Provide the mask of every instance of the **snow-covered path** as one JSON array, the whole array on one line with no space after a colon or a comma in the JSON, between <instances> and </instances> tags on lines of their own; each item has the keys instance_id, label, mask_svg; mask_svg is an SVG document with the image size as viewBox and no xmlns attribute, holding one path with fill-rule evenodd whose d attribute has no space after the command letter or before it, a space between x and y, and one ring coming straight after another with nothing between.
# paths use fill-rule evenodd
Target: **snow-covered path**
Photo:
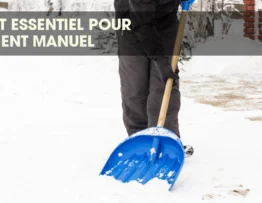
<instances>
[{"instance_id":1,"label":"snow-covered path","mask_svg":"<svg viewBox=\"0 0 262 203\"><path fill-rule=\"evenodd\" d=\"M203 199L216 199L220 202L257 202L261 199L260 190L260 173L262 167L259 161L262 157L259 151L262 129L261 122L253 122L245 119L246 115L240 112L224 111L214 107L196 103L191 99L183 97L180 121L183 142L192 144L195 148L195 155L187 161L173 191L168 193L166 184L156 180L144 187L136 183L125 185L98 175L110 153L117 144L127 137L122 123L120 91L116 57L1 57L0 82L0 202L9 203L25 202L30 203L56 203L89 202L96 203L109 202L130 203L161 202L172 203L181 200L199 202ZM188 95L189 89L182 88L182 94ZM182 79L191 76L182 74ZM245 193L239 196L237 191ZM247 192L247 198L242 197Z\"/></svg>"}]
</instances>

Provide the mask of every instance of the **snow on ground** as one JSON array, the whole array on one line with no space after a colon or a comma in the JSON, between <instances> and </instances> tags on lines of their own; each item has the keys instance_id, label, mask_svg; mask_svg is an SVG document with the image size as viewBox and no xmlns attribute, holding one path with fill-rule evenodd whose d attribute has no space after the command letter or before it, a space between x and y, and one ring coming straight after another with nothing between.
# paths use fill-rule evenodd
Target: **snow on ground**
<instances>
[{"instance_id":1,"label":"snow on ground","mask_svg":"<svg viewBox=\"0 0 262 203\"><path fill-rule=\"evenodd\" d=\"M258 56L238 56L234 57L216 56L205 57L197 56L181 67L181 82L182 104L180 115L180 126L183 144L192 144L195 149L195 155L187 160L180 176L172 192L168 192L166 183L154 180L145 186L136 183L122 184L110 178L98 176L106 160L114 148L127 136L122 122L122 118L117 57L95 57L0 57L1 64L0 75L0 202L7 203L17 203L21 202L34 203L55 203L59 202L68 203L80 203L84 202L99 203L107 202L130 203L160 202L171 203L180 201L209 202L261 202L260 181L261 164L260 141L262 130L261 119L261 103L262 93L259 88L262 83L261 71L262 59ZM245 40L245 44L256 50L255 43ZM225 43L227 39L223 40L216 38L212 43ZM204 44L196 47L200 49L205 48Z\"/></svg>"},{"instance_id":2,"label":"snow on ground","mask_svg":"<svg viewBox=\"0 0 262 203\"><path fill-rule=\"evenodd\" d=\"M258 161L262 158L259 152L260 147L259 143L262 130L261 122L254 122L247 120L244 112L237 113L230 111L225 112L219 108L197 103L191 99L186 98L191 90L183 88L186 79L191 76L189 72L181 74L182 96L182 108L180 114L180 122L182 137L185 144L192 144L195 148L195 155L187 160L173 191L169 193L166 183L156 180L152 181L146 186L142 186L138 183L122 184L110 178L98 176L106 160L113 149L127 136L122 123L122 119L119 81L117 69L117 57L1 57L0 86L0 202L10 203L25 202L53 203L58 202L90 202L94 203L111 202L127 203L136 202L163 202L190 201L199 202L203 200L214 199L220 202L247 202L261 200L259 174L262 168ZM197 83L202 78L192 74L190 80ZM218 84L212 83L214 89ZM249 58L251 64L254 58ZM191 89L193 97L195 90Z\"/></svg>"},{"instance_id":3,"label":"snow on ground","mask_svg":"<svg viewBox=\"0 0 262 203\"><path fill-rule=\"evenodd\" d=\"M231 49L240 49L244 46L247 53L244 55L224 56L220 55L200 56L198 55L193 57L190 61L185 63L185 66L181 66L181 76L182 74L181 83L182 83L181 88L185 96L193 99L198 102L218 107L227 110L240 112L240 114L245 113L245 117L252 120L262 121L262 93L261 89L262 81L262 57L258 55L252 55L255 53L257 54L262 53L260 42L253 41L242 36L243 22L242 20L234 20L232 23L229 34L222 39L220 29L220 22L216 20L216 34L214 38L210 38L204 43L200 43L194 48L193 52L198 54L202 51L208 54L208 48L212 53L212 49L234 47ZM252 54L247 55L248 51ZM235 52L229 52L233 54Z\"/></svg>"}]
</instances>

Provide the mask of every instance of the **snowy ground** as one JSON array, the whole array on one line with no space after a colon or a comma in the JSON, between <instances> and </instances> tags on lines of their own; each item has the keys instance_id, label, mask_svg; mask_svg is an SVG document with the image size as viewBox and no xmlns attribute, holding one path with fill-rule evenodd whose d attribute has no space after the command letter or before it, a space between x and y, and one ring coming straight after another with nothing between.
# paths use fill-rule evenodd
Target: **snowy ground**
<instances>
[{"instance_id":1,"label":"snowy ground","mask_svg":"<svg viewBox=\"0 0 262 203\"><path fill-rule=\"evenodd\" d=\"M1 57L0 82L0 179L0 202L10 203L27 202L51 203L60 202L90 202L94 203L107 202L172 202L180 200L198 202L212 198L222 202L247 202L261 200L259 174L262 168L258 161L262 158L259 152L262 129L261 121L253 122L247 119L246 112L223 111L219 106L215 107L194 102L200 97L211 93L223 95L222 86L233 87L231 94L240 93L244 95L246 102L252 97L261 97L258 87L256 92L236 88L241 80L246 80L254 85L261 83L261 78L258 74L239 77L233 73L225 75L209 74L205 76L188 71L181 73L182 105L180 116L180 122L183 142L192 144L195 148L195 155L187 161L173 191L168 193L166 183L158 181L153 181L145 187L135 184L124 185L98 175L110 153L117 144L127 137L122 123L121 106L116 57ZM237 98L233 102L237 107L246 105ZM184 67L184 70L190 70L190 63ZM261 67L261 59L257 58L257 64ZM222 80L231 80L227 83L221 81L217 82L218 78ZM255 60L250 56L248 62L251 63ZM258 83L252 83L254 77ZM197 86L195 90L193 83Z\"/></svg>"},{"instance_id":2,"label":"snowy ground","mask_svg":"<svg viewBox=\"0 0 262 203\"><path fill-rule=\"evenodd\" d=\"M262 58L257 56L244 56L240 57L207 57L210 59L204 59L204 57L195 57L187 66L185 72L182 73L182 84L181 86L184 96L191 98L198 102L219 107L225 110L246 112L246 117L252 120L256 119L262 121L262 93L261 89L262 81L262 69L260 68L262 63ZM217 64L213 64L212 60L220 60L221 62ZM206 61L202 68L200 62ZM196 71L194 67L199 67ZM188 75L187 71L191 72ZM191 67L194 70L190 70Z\"/></svg>"},{"instance_id":3,"label":"snowy ground","mask_svg":"<svg viewBox=\"0 0 262 203\"><path fill-rule=\"evenodd\" d=\"M181 77L182 108L180 114L180 125L183 143L193 145L195 149L195 155L187 160L172 193L167 191L168 187L165 183L155 180L144 186L134 183L126 185L98 175L112 150L127 136L122 121L120 90L117 66L117 57L0 57L0 197L0 203L55 203L59 202L68 203L101 203L105 202L130 203L162 202L171 203L182 201L199 203L203 201L208 202L261 202L261 178L260 174L262 169L260 162L262 155L259 150L262 131L262 94L261 90L262 80L262 57L241 56L235 57L202 57L198 56L182 66ZM222 41L217 39L215 43L227 43L226 39ZM248 42L253 49L254 42ZM230 37L238 32L231 33Z\"/></svg>"},{"instance_id":4,"label":"snowy ground","mask_svg":"<svg viewBox=\"0 0 262 203\"><path fill-rule=\"evenodd\" d=\"M196 48L194 48L193 53L209 53L218 48L228 49L232 46L232 50L246 50L245 55L237 56L193 56L192 60L182 66L182 73L181 86L184 96L191 98L198 102L221 108L225 110L241 112L248 119L262 121L262 92L261 88L262 82L262 71L261 67L262 63L262 56L252 56L255 53L262 53L260 42L250 40L242 37L243 21L241 20L234 20L228 35L221 39L220 30L220 21L216 21L215 32L216 34L214 38L210 38L207 42L197 44ZM234 52L230 50L229 54L234 54ZM248 52L250 52L251 56L247 56Z\"/></svg>"}]
</instances>

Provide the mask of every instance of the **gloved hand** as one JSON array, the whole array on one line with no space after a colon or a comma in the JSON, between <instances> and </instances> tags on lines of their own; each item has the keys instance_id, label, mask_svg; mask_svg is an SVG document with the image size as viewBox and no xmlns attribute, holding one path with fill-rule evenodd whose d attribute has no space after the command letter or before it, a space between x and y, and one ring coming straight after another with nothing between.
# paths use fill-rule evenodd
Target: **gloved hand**
<instances>
[{"instance_id":1,"label":"gloved hand","mask_svg":"<svg viewBox=\"0 0 262 203\"><path fill-rule=\"evenodd\" d=\"M174 80L173 85L173 87L176 83L176 79L177 81L179 78L178 74L174 73L167 57L163 57L159 59L155 61L154 60L155 65L157 68L159 72L160 76L162 82L166 84L166 83L168 79L168 78L172 78Z\"/></svg>"}]
</instances>

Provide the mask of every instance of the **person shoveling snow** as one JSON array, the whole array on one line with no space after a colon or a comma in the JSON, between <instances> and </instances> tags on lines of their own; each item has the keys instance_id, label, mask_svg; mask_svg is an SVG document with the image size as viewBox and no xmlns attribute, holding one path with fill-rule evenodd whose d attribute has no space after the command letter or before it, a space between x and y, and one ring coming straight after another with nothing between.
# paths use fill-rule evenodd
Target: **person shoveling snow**
<instances>
[{"instance_id":1,"label":"person shoveling snow","mask_svg":"<svg viewBox=\"0 0 262 203\"><path fill-rule=\"evenodd\" d=\"M134 0L128 2L124 1L115 1L116 17L121 18L129 16L132 23L132 31L117 31L119 62L119 71L121 86L121 90L123 114L123 119L126 130L129 137L116 148L113 152L102 170L101 175L113 176L114 178L123 182L128 182L135 180L144 184L156 177L167 181L171 189L179 175L184 164L185 152L189 154L193 153L193 147L184 147L180 139L178 116L181 102L179 87L179 70L177 67L187 14L190 4L194 1L182 1L182 13L178 27L177 13L179 5L179 1L170 0L157 2L157 7L155 0L138 2Z\"/></svg>"}]
</instances>

